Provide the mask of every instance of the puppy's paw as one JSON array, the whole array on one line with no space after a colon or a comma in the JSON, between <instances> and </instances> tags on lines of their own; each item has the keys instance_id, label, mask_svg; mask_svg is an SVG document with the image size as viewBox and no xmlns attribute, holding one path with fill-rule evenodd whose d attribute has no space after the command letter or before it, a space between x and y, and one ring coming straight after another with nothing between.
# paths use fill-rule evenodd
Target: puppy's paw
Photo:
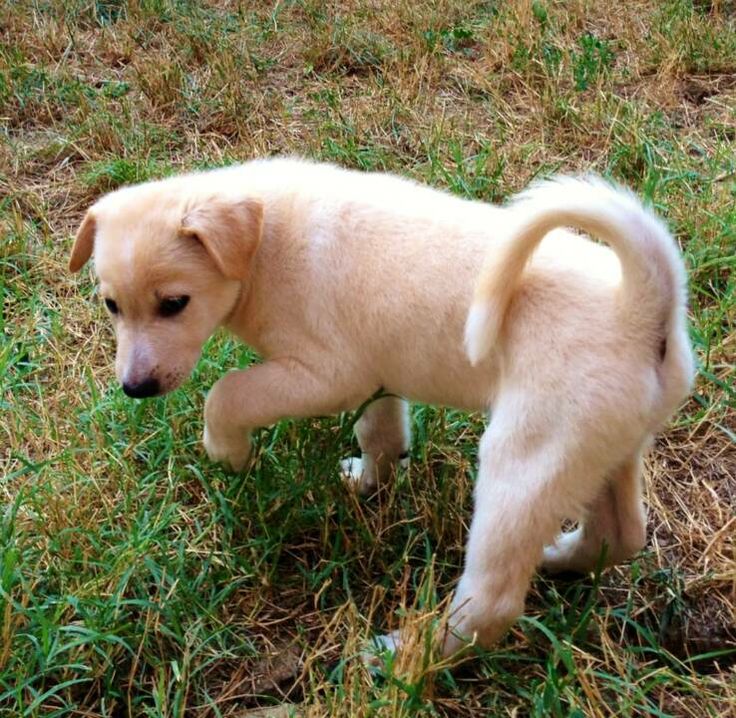
<instances>
[{"instance_id":1,"label":"puppy's paw","mask_svg":"<svg viewBox=\"0 0 736 718\"><path fill-rule=\"evenodd\" d=\"M385 666L388 658L394 656L401 646L401 641L399 631L394 631L390 633L376 636L371 638L369 643L361 653L361 659L366 666L370 668L381 668Z\"/></svg>"},{"instance_id":2,"label":"puppy's paw","mask_svg":"<svg viewBox=\"0 0 736 718\"><path fill-rule=\"evenodd\" d=\"M601 549L592 545L585 540L585 535L581 527L577 529L559 534L553 543L544 547L540 569L544 572L551 575L583 575L594 570L601 556Z\"/></svg>"},{"instance_id":3,"label":"puppy's paw","mask_svg":"<svg viewBox=\"0 0 736 718\"><path fill-rule=\"evenodd\" d=\"M397 466L403 469L407 468L409 464L409 459L407 455L402 455L398 457L394 466L384 464L380 465L368 454L363 453L362 457L348 457L340 461L340 472L343 479L348 486L362 496L369 496L375 492L379 483L378 476L384 476L388 478Z\"/></svg>"},{"instance_id":4,"label":"puppy's paw","mask_svg":"<svg viewBox=\"0 0 736 718\"><path fill-rule=\"evenodd\" d=\"M348 486L362 496L366 496L371 494L376 490L377 485L372 474L366 470L363 461L360 457L349 457L340 461L340 472L343 479Z\"/></svg>"},{"instance_id":5,"label":"puppy's paw","mask_svg":"<svg viewBox=\"0 0 736 718\"><path fill-rule=\"evenodd\" d=\"M569 570L570 558L565 552L561 551L559 547L555 545L549 545L544 547L542 560L539 566L539 570L547 574L554 575L564 573Z\"/></svg>"},{"instance_id":6,"label":"puppy's paw","mask_svg":"<svg viewBox=\"0 0 736 718\"><path fill-rule=\"evenodd\" d=\"M250 457L252 444L248 433L230 433L218 431L213 431L212 427L206 423L203 438L204 446L209 457L212 461L223 464L233 471L238 472L245 468Z\"/></svg>"}]
</instances>

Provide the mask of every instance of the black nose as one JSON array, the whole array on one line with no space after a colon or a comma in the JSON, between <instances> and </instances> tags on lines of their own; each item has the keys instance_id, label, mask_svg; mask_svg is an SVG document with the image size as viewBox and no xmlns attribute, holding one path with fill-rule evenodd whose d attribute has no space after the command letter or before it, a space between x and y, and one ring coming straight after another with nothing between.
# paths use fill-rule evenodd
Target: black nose
<instances>
[{"instance_id":1,"label":"black nose","mask_svg":"<svg viewBox=\"0 0 736 718\"><path fill-rule=\"evenodd\" d=\"M136 384L123 383L123 390L126 395L133 398L145 398L154 396L159 393L160 388L158 380L154 378L149 378L140 383Z\"/></svg>"}]
</instances>

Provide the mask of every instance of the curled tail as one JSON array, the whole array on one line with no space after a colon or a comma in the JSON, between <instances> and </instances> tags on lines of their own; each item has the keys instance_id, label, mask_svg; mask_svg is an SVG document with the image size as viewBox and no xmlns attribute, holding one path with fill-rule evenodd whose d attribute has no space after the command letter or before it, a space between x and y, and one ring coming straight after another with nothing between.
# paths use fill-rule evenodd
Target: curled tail
<instances>
[{"instance_id":1,"label":"curled tail","mask_svg":"<svg viewBox=\"0 0 736 718\"><path fill-rule=\"evenodd\" d=\"M573 227L609 244L618 256L622 266L620 297L624 311L629 309L641 320L659 324L665 338L678 322L684 327L685 273L677 246L663 223L630 192L594 177L579 178L563 177L537 183L516 198L508 208L512 218L510 234L482 269L465 327L465 350L472 364L477 364L487 355L497 338L510 302L528 261L541 240L554 228Z\"/></svg>"}]
</instances>

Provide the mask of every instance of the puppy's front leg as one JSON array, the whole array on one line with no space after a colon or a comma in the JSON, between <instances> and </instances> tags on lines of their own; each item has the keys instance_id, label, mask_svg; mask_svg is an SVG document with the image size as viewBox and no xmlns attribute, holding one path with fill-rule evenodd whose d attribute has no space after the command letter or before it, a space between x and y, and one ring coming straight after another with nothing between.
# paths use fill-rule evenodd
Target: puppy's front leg
<instances>
[{"instance_id":1,"label":"puppy's front leg","mask_svg":"<svg viewBox=\"0 0 736 718\"><path fill-rule=\"evenodd\" d=\"M340 408L340 383L333 380L327 381L303 364L293 359L277 359L244 370L232 371L216 382L208 395L205 406L204 445L211 460L225 463L237 471L245 467L251 452L251 433L254 428L270 425L283 418L297 418L332 413Z\"/></svg>"},{"instance_id":2,"label":"puppy's front leg","mask_svg":"<svg viewBox=\"0 0 736 718\"><path fill-rule=\"evenodd\" d=\"M409 409L407 401L397 396L387 396L374 400L366 409L355 425L355 432L362 454L360 458L355 457L342 460L341 464L343 476L363 495L371 494L378 485L389 478L394 467L399 461L403 465L408 464L408 453L410 438Z\"/></svg>"}]
</instances>

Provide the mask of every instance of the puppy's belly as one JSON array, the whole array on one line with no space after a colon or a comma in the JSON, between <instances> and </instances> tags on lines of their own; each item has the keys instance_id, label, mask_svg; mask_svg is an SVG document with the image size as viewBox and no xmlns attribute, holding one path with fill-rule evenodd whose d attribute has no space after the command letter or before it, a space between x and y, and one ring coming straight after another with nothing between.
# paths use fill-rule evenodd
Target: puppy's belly
<instances>
[{"instance_id":1,"label":"puppy's belly","mask_svg":"<svg viewBox=\"0 0 736 718\"><path fill-rule=\"evenodd\" d=\"M436 367L434 371L427 371L427 366L419 366L408 363L385 377L383 385L387 391L414 401L472 411L480 411L489 409L496 387L496 372L489 361L474 368L464 359L456 364Z\"/></svg>"}]
</instances>

